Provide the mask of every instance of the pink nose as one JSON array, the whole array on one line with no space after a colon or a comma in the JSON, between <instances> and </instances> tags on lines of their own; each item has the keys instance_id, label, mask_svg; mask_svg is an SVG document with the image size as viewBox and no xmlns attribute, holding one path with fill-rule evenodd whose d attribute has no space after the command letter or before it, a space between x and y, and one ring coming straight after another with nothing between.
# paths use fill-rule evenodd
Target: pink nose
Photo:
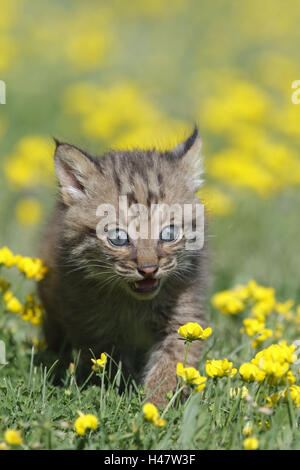
<instances>
[{"instance_id":1,"label":"pink nose","mask_svg":"<svg viewBox=\"0 0 300 470\"><path fill-rule=\"evenodd\" d=\"M158 266L156 265L141 265L140 267L139 265L138 271L144 276L148 276L153 274L158 270Z\"/></svg>"}]
</instances>

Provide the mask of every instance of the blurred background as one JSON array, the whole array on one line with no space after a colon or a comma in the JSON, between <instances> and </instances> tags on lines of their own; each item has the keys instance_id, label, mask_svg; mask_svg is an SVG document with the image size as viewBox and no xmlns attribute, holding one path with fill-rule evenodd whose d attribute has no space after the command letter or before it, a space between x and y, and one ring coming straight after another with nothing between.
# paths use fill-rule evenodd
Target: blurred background
<instances>
[{"instance_id":1,"label":"blurred background","mask_svg":"<svg viewBox=\"0 0 300 470\"><path fill-rule=\"evenodd\" d=\"M146 147L155 145L163 149L172 147L190 133L197 121L202 138L205 161L206 182L200 194L207 206L210 220L209 233L212 254L213 290L228 288L237 283L246 283L252 278L265 285L273 285L281 295L300 299L299 211L300 207L300 106L292 103L292 82L300 78L300 5L298 0L216 0L109 0L91 0L87 1L69 0L0 0L0 79L6 82L6 104L0 105L0 245L7 245L16 253L31 256L37 255L40 236L55 200L55 180L53 170L53 136L83 148L96 156L109 147Z\"/></svg>"}]
</instances>

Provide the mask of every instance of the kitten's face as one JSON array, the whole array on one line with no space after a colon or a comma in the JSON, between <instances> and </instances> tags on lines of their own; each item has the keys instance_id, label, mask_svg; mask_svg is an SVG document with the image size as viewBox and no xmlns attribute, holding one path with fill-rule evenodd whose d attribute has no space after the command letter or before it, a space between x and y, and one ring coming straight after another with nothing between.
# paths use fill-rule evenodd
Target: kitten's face
<instances>
[{"instance_id":1,"label":"kitten's face","mask_svg":"<svg viewBox=\"0 0 300 470\"><path fill-rule=\"evenodd\" d=\"M191 252L185 251L186 239L185 227L181 218L186 203L192 207L191 219L195 218L195 191L199 185L198 175L195 168L200 148L200 141L196 130L191 137L173 151L164 154L154 151L111 152L98 159L93 159L72 146L65 144L58 145L55 158L56 171L61 187L61 197L66 207L64 235L66 243L70 244L70 252L69 256L84 276L99 280L99 285L108 290L117 286L138 299L149 299L156 296L165 283L183 281L191 275Z\"/></svg>"}]
</instances>

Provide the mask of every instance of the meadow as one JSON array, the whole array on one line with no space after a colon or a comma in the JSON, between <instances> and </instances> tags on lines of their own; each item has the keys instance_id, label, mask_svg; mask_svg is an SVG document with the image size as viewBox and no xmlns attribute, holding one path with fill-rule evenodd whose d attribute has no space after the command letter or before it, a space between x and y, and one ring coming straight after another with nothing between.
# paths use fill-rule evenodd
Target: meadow
<instances>
[{"instance_id":1,"label":"meadow","mask_svg":"<svg viewBox=\"0 0 300 470\"><path fill-rule=\"evenodd\" d=\"M267 450L300 449L300 343L300 287L299 215L300 199L300 104L292 103L292 83L300 77L300 7L298 1L218 0L165 0L95 1L58 1L0 0L0 79L6 84L6 103L0 106L0 449L80 449ZM188 374L178 378L179 388L183 379L189 387L189 398L182 404L175 393L164 410L153 411L143 408L148 399L142 387L132 385L119 394L120 375L105 390L101 383L109 368L108 357L104 370L90 371L99 375L99 385L78 386L74 374L78 357L76 350L61 388L52 384L55 358L49 357L40 329L42 308L35 294L35 285L44 274L44 265L37 257L40 237L55 200L56 186L53 166L54 136L99 156L106 148L141 147L171 148L190 132L196 121L203 141L205 183L199 194L207 209L211 272L211 281L206 303L210 335L204 342L198 369L205 385L199 391Z\"/></svg>"}]
</instances>

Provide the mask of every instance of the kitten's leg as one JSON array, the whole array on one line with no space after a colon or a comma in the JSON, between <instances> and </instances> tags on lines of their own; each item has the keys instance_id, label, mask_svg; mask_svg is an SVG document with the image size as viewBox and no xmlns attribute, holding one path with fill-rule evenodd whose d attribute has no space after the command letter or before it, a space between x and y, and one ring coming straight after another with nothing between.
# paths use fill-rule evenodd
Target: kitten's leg
<instances>
[{"instance_id":1,"label":"kitten's leg","mask_svg":"<svg viewBox=\"0 0 300 470\"><path fill-rule=\"evenodd\" d=\"M157 406L165 404L167 400L165 395L169 392L175 390L177 383L176 368L178 362L184 362L186 347L184 341L178 340L179 336L176 332L167 336L156 350L152 353L146 368L146 372L144 376L144 384L149 397L149 401ZM188 355L186 366L191 366L196 367L200 356L201 345L199 341L195 341L191 345Z\"/></svg>"}]
</instances>

